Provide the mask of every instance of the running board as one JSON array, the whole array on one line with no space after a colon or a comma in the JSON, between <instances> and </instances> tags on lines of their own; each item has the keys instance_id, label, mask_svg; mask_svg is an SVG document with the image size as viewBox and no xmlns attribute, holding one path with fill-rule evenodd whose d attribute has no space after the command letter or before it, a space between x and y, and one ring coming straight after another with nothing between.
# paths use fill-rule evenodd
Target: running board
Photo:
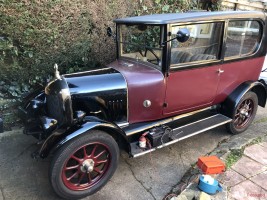
<instances>
[{"instance_id":1,"label":"running board","mask_svg":"<svg viewBox=\"0 0 267 200\"><path fill-rule=\"evenodd\" d=\"M199 120L176 128L172 130L171 134L169 136L169 141L158 146L150 149L141 149L138 144L138 142L134 142L130 144L131 150L131 154L133 157L137 157L156 150L169 145L177 142L187 138L198 134L214 128L230 122L232 121L232 119L228 117L221 114L217 114L200 120Z\"/></svg>"}]
</instances>

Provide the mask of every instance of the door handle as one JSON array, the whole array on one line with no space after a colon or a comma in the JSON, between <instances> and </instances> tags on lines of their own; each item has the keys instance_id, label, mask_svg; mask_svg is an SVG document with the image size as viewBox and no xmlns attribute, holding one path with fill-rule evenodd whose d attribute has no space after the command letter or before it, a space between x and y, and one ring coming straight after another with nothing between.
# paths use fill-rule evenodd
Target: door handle
<instances>
[{"instance_id":1,"label":"door handle","mask_svg":"<svg viewBox=\"0 0 267 200\"><path fill-rule=\"evenodd\" d=\"M219 74L223 73L225 71L221 69L218 69L217 72Z\"/></svg>"}]
</instances>

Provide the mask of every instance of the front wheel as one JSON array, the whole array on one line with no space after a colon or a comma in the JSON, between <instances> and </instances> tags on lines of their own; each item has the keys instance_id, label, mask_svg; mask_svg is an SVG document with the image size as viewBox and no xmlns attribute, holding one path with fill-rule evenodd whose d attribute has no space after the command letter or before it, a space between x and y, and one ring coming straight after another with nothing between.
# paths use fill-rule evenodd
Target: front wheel
<instances>
[{"instance_id":1,"label":"front wheel","mask_svg":"<svg viewBox=\"0 0 267 200\"><path fill-rule=\"evenodd\" d=\"M115 140L108 134L102 131L94 130L70 141L63 146L54 156L51 165L49 176L52 186L56 193L63 198L68 199L79 199L91 195L101 189L113 175L117 167L119 158L119 149Z\"/></svg>"},{"instance_id":2,"label":"front wheel","mask_svg":"<svg viewBox=\"0 0 267 200\"><path fill-rule=\"evenodd\" d=\"M226 125L227 130L232 133L235 134L241 133L242 132L246 130L250 125L255 117L257 111L258 103L258 99L257 95L253 92L249 91L242 97L235 109L233 113L234 113L232 117L234 119L230 123Z\"/></svg>"}]
</instances>

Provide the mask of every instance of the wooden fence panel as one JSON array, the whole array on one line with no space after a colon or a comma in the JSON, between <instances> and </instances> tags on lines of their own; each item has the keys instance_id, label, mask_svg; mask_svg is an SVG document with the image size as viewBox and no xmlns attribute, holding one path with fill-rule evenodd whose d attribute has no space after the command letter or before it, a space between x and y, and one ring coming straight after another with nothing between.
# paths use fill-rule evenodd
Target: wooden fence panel
<instances>
[{"instance_id":1,"label":"wooden fence panel","mask_svg":"<svg viewBox=\"0 0 267 200\"><path fill-rule=\"evenodd\" d=\"M262 11L266 11L267 9L267 0L233 0L223 0L222 3L222 10L249 10Z\"/></svg>"}]
</instances>

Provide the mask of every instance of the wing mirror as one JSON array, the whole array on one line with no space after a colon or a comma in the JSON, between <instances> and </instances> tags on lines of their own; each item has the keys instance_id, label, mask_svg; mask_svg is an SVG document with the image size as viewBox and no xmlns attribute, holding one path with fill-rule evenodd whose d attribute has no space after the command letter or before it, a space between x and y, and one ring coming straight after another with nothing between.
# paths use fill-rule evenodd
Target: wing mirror
<instances>
[{"instance_id":1,"label":"wing mirror","mask_svg":"<svg viewBox=\"0 0 267 200\"><path fill-rule=\"evenodd\" d=\"M166 43L171 41L177 39L177 41L183 43L187 41L188 41L188 40L190 37L190 31L186 28L183 28L179 29L179 30L176 35L177 36L169 40L162 43L163 44L160 44L164 46Z\"/></svg>"},{"instance_id":2,"label":"wing mirror","mask_svg":"<svg viewBox=\"0 0 267 200\"><path fill-rule=\"evenodd\" d=\"M176 38L178 42L184 43L184 42L188 41L188 40L190 37L190 33L188 29L186 28L182 28L181 30L180 28L176 35Z\"/></svg>"}]
</instances>

